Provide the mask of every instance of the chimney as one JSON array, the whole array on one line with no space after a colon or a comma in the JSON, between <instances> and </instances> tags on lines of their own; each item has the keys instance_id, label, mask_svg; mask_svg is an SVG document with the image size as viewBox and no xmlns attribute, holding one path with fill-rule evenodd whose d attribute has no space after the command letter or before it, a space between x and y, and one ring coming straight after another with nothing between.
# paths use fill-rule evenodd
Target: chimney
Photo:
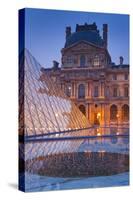
<instances>
[{"instance_id":1,"label":"chimney","mask_svg":"<svg viewBox=\"0 0 133 200\"><path fill-rule=\"evenodd\" d=\"M119 57L120 61L120 65L123 65L124 58L121 56Z\"/></svg>"},{"instance_id":2,"label":"chimney","mask_svg":"<svg viewBox=\"0 0 133 200\"><path fill-rule=\"evenodd\" d=\"M66 40L71 34L71 27L69 26L70 27L66 27Z\"/></svg>"},{"instance_id":3,"label":"chimney","mask_svg":"<svg viewBox=\"0 0 133 200\"><path fill-rule=\"evenodd\" d=\"M108 40L108 25L107 24L103 24L103 38L104 42L104 46L107 50Z\"/></svg>"}]
</instances>

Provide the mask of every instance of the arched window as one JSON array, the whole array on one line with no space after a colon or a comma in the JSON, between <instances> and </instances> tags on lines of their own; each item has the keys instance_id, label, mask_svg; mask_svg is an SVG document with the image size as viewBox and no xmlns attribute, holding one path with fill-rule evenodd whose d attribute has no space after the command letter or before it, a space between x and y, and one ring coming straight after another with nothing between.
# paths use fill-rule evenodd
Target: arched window
<instances>
[{"instance_id":1,"label":"arched window","mask_svg":"<svg viewBox=\"0 0 133 200\"><path fill-rule=\"evenodd\" d=\"M112 121L116 121L117 119L117 106L116 105L112 105L110 108L110 120Z\"/></svg>"},{"instance_id":2,"label":"arched window","mask_svg":"<svg viewBox=\"0 0 133 200\"><path fill-rule=\"evenodd\" d=\"M125 105L122 106L122 120L125 121L129 121L129 106L125 104Z\"/></svg>"},{"instance_id":3,"label":"arched window","mask_svg":"<svg viewBox=\"0 0 133 200\"><path fill-rule=\"evenodd\" d=\"M80 105L79 108L81 112L85 115L86 115L86 110L84 105Z\"/></svg>"},{"instance_id":4,"label":"arched window","mask_svg":"<svg viewBox=\"0 0 133 200\"><path fill-rule=\"evenodd\" d=\"M80 57L80 66L83 67L85 66L85 57L86 56L82 55Z\"/></svg>"},{"instance_id":5,"label":"arched window","mask_svg":"<svg viewBox=\"0 0 133 200\"><path fill-rule=\"evenodd\" d=\"M85 98L85 85L84 84L80 84L78 88L78 98Z\"/></svg>"}]
</instances>

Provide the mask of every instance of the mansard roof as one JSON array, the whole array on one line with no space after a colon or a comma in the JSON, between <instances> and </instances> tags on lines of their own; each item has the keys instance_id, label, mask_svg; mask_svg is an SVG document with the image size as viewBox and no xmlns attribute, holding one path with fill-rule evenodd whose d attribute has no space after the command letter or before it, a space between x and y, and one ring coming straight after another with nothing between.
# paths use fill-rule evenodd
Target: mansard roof
<instances>
[{"instance_id":1,"label":"mansard roof","mask_svg":"<svg viewBox=\"0 0 133 200\"><path fill-rule=\"evenodd\" d=\"M101 37L99 33L99 29L98 31L96 24L95 23L87 25L89 24L85 23L85 25L78 25L77 23L76 30L74 33L70 33L66 38L65 48L66 48L78 42L82 41L86 41L99 47L104 47L104 41Z\"/></svg>"},{"instance_id":2,"label":"mansard roof","mask_svg":"<svg viewBox=\"0 0 133 200\"><path fill-rule=\"evenodd\" d=\"M104 47L104 43L102 38L100 36L98 32L94 31L80 31L82 32L77 32L73 33L66 39L65 48L66 48L78 42L82 41L86 41L99 47Z\"/></svg>"}]
</instances>

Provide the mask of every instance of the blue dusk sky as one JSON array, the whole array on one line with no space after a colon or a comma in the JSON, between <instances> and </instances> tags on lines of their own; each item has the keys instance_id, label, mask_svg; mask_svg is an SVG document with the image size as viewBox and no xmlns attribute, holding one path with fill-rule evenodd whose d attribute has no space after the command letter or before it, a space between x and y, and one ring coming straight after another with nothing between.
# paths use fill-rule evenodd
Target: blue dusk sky
<instances>
[{"instance_id":1,"label":"blue dusk sky","mask_svg":"<svg viewBox=\"0 0 133 200\"><path fill-rule=\"evenodd\" d=\"M65 42L65 30L66 26L71 26L73 33L77 24L91 23L96 22L97 26L100 31L100 35L102 36L102 25L107 22L108 26L108 49L112 59L112 61L119 65L119 57L122 56L124 57L124 63L127 64L129 63L129 15L117 14L96 13L92 12L88 12L66 11L53 10L37 9L26 9L25 28L25 40L26 44L25 45L27 49L29 49L32 54L38 61L42 66L47 68L52 66L52 60L56 60L61 64L61 50L64 46Z\"/></svg>"}]
</instances>

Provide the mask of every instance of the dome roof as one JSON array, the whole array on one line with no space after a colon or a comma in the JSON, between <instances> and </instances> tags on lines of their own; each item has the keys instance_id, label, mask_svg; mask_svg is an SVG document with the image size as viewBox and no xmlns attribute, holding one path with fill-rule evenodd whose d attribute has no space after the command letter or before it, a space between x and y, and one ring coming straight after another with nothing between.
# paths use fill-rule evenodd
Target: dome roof
<instances>
[{"instance_id":1,"label":"dome roof","mask_svg":"<svg viewBox=\"0 0 133 200\"><path fill-rule=\"evenodd\" d=\"M78 42L82 41L86 41L100 47L103 47L104 46L104 42L100 35L98 31L93 31L94 30L90 31L80 31L72 33L71 35L67 37L65 45L65 49L66 48Z\"/></svg>"}]
</instances>

